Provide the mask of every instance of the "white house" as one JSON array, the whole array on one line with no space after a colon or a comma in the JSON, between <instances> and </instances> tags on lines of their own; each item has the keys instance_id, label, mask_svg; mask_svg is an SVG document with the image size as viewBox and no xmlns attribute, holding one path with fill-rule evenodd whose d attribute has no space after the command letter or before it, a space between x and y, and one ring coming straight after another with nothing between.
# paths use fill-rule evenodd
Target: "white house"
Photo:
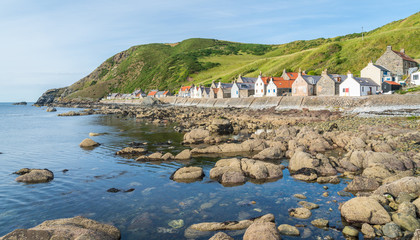
<instances>
[{"instance_id":1,"label":"white house","mask_svg":"<svg viewBox=\"0 0 420 240\"><path fill-rule=\"evenodd\" d=\"M393 79L390 71L384 67L379 65L374 64L371 60L366 67L361 70L361 77L364 78L369 78L374 81L374 82L380 86L385 81L392 81Z\"/></svg>"},{"instance_id":2,"label":"white house","mask_svg":"<svg viewBox=\"0 0 420 240\"><path fill-rule=\"evenodd\" d=\"M420 70L411 74L411 84L419 86L420 84Z\"/></svg>"},{"instance_id":3,"label":"white house","mask_svg":"<svg viewBox=\"0 0 420 240\"><path fill-rule=\"evenodd\" d=\"M246 83L238 82L234 82L231 89L231 98L243 98L252 96L254 93L254 84L252 83Z\"/></svg>"},{"instance_id":4,"label":"white house","mask_svg":"<svg viewBox=\"0 0 420 240\"><path fill-rule=\"evenodd\" d=\"M203 91L204 87L200 86L194 86L192 90L192 93L191 98L203 98Z\"/></svg>"},{"instance_id":5,"label":"white house","mask_svg":"<svg viewBox=\"0 0 420 240\"><path fill-rule=\"evenodd\" d=\"M340 84L339 89L339 95L342 96L361 96L377 94L376 93L380 89L378 84L369 78L363 78L353 77L353 74L349 71L347 75L347 78Z\"/></svg>"},{"instance_id":6,"label":"white house","mask_svg":"<svg viewBox=\"0 0 420 240\"><path fill-rule=\"evenodd\" d=\"M267 84L267 78L262 79L261 74L260 74L257 79L254 85L254 96L257 97L261 97L265 96L266 92Z\"/></svg>"}]
</instances>

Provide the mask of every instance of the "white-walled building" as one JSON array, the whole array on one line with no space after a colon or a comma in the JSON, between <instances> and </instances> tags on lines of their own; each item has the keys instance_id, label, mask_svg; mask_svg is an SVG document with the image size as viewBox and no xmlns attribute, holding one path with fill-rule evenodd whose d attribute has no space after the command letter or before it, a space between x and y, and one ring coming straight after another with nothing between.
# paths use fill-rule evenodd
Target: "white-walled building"
<instances>
[{"instance_id":1,"label":"white-walled building","mask_svg":"<svg viewBox=\"0 0 420 240\"><path fill-rule=\"evenodd\" d=\"M420 70L411 74L411 84L419 86L420 84Z\"/></svg>"},{"instance_id":2,"label":"white-walled building","mask_svg":"<svg viewBox=\"0 0 420 240\"><path fill-rule=\"evenodd\" d=\"M339 95L342 96L359 96L374 95L380 89L378 84L377 84L372 80L369 78L362 78L354 77L352 73L349 71L347 75L347 78L340 84L339 89Z\"/></svg>"},{"instance_id":3,"label":"white-walled building","mask_svg":"<svg viewBox=\"0 0 420 240\"><path fill-rule=\"evenodd\" d=\"M266 92L267 85L267 81L265 77L264 81L260 74L257 79L254 85L254 96L257 97L261 97L265 96Z\"/></svg>"},{"instance_id":4,"label":"white-walled building","mask_svg":"<svg viewBox=\"0 0 420 240\"><path fill-rule=\"evenodd\" d=\"M254 84L252 83L246 83L234 82L231 89L231 98L243 98L251 96L254 94Z\"/></svg>"},{"instance_id":5,"label":"white-walled building","mask_svg":"<svg viewBox=\"0 0 420 240\"><path fill-rule=\"evenodd\" d=\"M385 81L392 81L393 79L390 71L384 67L379 65L374 64L371 60L366 67L361 70L361 77L364 78L369 78L374 81L374 82L380 86Z\"/></svg>"}]
</instances>

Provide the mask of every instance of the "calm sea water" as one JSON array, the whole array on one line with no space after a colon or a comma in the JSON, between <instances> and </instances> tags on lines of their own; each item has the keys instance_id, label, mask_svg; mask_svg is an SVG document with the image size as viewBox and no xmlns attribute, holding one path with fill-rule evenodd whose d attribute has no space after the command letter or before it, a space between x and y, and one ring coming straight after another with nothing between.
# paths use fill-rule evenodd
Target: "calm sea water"
<instances>
[{"instance_id":1,"label":"calm sea water","mask_svg":"<svg viewBox=\"0 0 420 240\"><path fill-rule=\"evenodd\" d=\"M277 224L303 224L308 226L300 229L302 235L310 239L320 236L331 236L336 239L344 239L340 232L333 228L343 228L337 203L345 201L350 197L341 197L336 193L345 187L344 181L337 185L299 182L290 177L288 171L284 171L284 177L274 182L259 184L249 182L241 186L225 187L209 178L209 172L218 158L195 158L189 161L156 163L144 163L116 156L115 152L127 146L131 142L148 142L147 150L168 152L175 154L186 148L180 144L184 135L172 131L172 126L157 126L130 119L96 115L69 117L57 117L58 113L75 109L58 108L58 112L50 113L44 109L30 106L14 106L9 103L0 103L0 184L0 237L18 228L31 228L46 220L70 217L80 215L102 222L113 224L121 230L123 239L185 239L184 231L191 224L210 221L242 220L270 213L275 215ZM16 183L14 172L24 167L33 168L47 168L54 172L55 177L50 183L35 184ZM168 178L177 168L190 165L203 167L206 175L202 181L191 183L177 183ZM288 208L297 207L299 200L292 196L296 193L303 193L308 197L307 201L318 203L320 208L312 211L312 217L306 220L295 219L288 216ZM84 150L79 147L79 143L88 136L89 132L106 133L100 136L90 137L102 145L92 150ZM330 220L330 230L322 230L311 226L310 221L317 218L325 218ZM185 227L175 229L167 225L171 220L184 220ZM135 188L133 192L110 193L106 190L112 187L125 190ZM236 239L241 239L244 231L226 231ZM326 198L321 196L325 185L329 187L330 196ZM198 239L207 239L216 232L211 233ZM172 145L165 144L169 140L173 141ZM296 239L286 236L282 239ZM282 160L283 164L287 165L287 160ZM248 204L253 200L257 204Z\"/></svg>"}]
</instances>

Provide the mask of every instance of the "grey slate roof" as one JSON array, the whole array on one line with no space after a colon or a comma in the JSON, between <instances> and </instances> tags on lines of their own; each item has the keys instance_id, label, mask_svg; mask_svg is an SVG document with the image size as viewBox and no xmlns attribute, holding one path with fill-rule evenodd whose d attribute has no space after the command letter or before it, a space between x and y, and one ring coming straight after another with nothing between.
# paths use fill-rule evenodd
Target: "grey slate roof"
<instances>
[{"instance_id":1,"label":"grey slate roof","mask_svg":"<svg viewBox=\"0 0 420 240\"><path fill-rule=\"evenodd\" d=\"M347 75L331 74L326 74L331 78L336 82L337 82L337 78L340 77L341 79L340 83L341 82L343 82L347 77Z\"/></svg>"},{"instance_id":2,"label":"grey slate roof","mask_svg":"<svg viewBox=\"0 0 420 240\"><path fill-rule=\"evenodd\" d=\"M255 83L256 82L258 78L246 77L241 77L241 78L244 84L245 83Z\"/></svg>"},{"instance_id":3,"label":"grey slate roof","mask_svg":"<svg viewBox=\"0 0 420 240\"><path fill-rule=\"evenodd\" d=\"M379 65L374 64L372 65L378 68L383 71L388 71L389 73L389 70L384 67Z\"/></svg>"},{"instance_id":4,"label":"grey slate roof","mask_svg":"<svg viewBox=\"0 0 420 240\"><path fill-rule=\"evenodd\" d=\"M225 88L232 88L233 84L231 83L221 83L221 87L222 89Z\"/></svg>"},{"instance_id":5,"label":"grey slate roof","mask_svg":"<svg viewBox=\"0 0 420 240\"><path fill-rule=\"evenodd\" d=\"M321 76L305 75L301 75L305 81L309 84L315 85L316 83L320 80Z\"/></svg>"},{"instance_id":6,"label":"grey slate roof","mask_svg":"<svg viewBox=\"0 0 420 240\"><path fill-rule=\"evenodd\" d=\"M369 78L365 78L355 77L353 78L362 86L379 86L379 85Z\"/></svg>"},{"instance_id":7,"label":"grey slate roof","mask_svg":"<svg viewBox=\"0 0 420 240\"><path fill-rule=\"evenodd\" d=\"M160 98L158 97L163 97L164 96L164 92L166 91L158 91L155 96L155 97Z\"/></svg>"},{"instance_id":8,"label":"grey slate roof","mask_svg":"<svg viewBox=\"0 0 420 240\"><path fill-rule=\"evenodd\" d=\"M253 90L255 85L253 84L255 83L235 83L237 84L239 89L241 90L245 89L248 90Z\"/></svg>"}]
</instances>

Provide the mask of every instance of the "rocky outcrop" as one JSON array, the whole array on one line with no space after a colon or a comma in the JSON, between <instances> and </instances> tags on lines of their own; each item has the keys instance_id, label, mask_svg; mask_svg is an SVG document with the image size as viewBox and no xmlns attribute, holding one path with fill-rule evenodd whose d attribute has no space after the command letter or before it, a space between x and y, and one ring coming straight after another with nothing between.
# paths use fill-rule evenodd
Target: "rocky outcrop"
<instances>
[{"instance_id":1,"label":"rocky outcrop","mask_svg":"<svg viewBox=\"0 0 420 240\"><path fill-rule=\"evenodd\" d=\"M377 189L380 185L376 180L372 178L368 178L364 177L356 176L345 189L347 191L358 192L363 191L361 192L369 191L373 191Z\"/></svg>"},{"instance_id":2,"label":"rocky outcrop","mask_svg":"<svg viewBox=\"0 0 420 240\"><path fill-rule=\"evenodd\" d=\"M301 180L311 181L316 179L319 176L330 176L338 174L335 169L331 164L329 159L322 154L317 154L315 157L308 153L299 150L295 152L295 153L289 161L289 170L294 178Z\"/></svg>"},{"instance_id":3,"label":"rocky outcrop","mask_svg":"<svg viewBox=\"0 0 420 240\"><path fill-rule=\"evenodd\" d=\"M0 240L30 239L43 239L47 240L60 239L92 239L115 240L119 240L121 237L120 231L115 227L107 224L104 224L79 216L72 218L68 218L46 221L33 228L27 229L18 229L0 238Z\"/></svg>"},{"instance_id":4,"label":"rocky outcrop","mask_svg":"<svg viewBox=\"0 0 420 240\"><path fill-rule=\"evenodd\" d=\"M100 145L100 144L89 138L87 138L83 140L79 145L80 147L85 148L92 148Z\"/></svg>"},{"instance_id":5,"label":"rocky outcrop","mask_svg":"<svg viewBox=\"0 0 420 240\"><path fill-rule=\"evenodd\" d=\"M381 206L376 199L368 197L357 197L352 199L351 199L343 204L341 208L341 215L349 222L357 222L373 224L384 224L390 222L391 218L387 211Z\"/></svg>"},{"instance_id":6,"label":"rocky outcrop","mask_svg":"<svg viewBox=\"0 0 420 240\"><path fill-rule=\"evenodd\" d=\"M260 217L246 220L238 221L216 222L207 222L196 224L191 225L189 228L194 230L203 231L209 231L230 230L239 230L248 228L249 226L255 222L274 222L274 215L272 214L267 214Z\"/></svg>"},{"instance_id":7,"label":"rocky outcrop","mask_svg":"<svg viewBox=\"0 0 420 240\"><path fill-rule=\"evenodd\" d=\"M225 233L223 232L219 232L217 233L210 238L209 240L234 240L234 239Z\"/></svg>"},{"instance_id":8,"label":"rocky outcrop","mask_svg":"<svg viewBox=\"0 0 420 240\"><path fill-rule=\"evenodd\" d=\"M270 147L263 150L257 154L252 157L253 159L262 160L269 160L280 159L284 157L285 153L280 147L274 146L276 147Z\"/></svg>"},{"instance_id":9,"label":"rocky outcrop","mask_svg":"<svg viewBox=\"0 0 420 240\"><path fill-rule=\"evenodd\" d=\"M240 184L246 182L245 176L252 179L261 180L267 180L281 178L283 175L282 170L282 166L271 163L250 159L243 158L245 159L231 158L233 159L224 159L220 160L216 163L214 168L210 170L210 177L217 180L223 184Z\"/></svg>"},{"instance_id":10,"label":"rocky outcrop","mask_svg":"<svg viewBox=\"0 0 420 240\"><path fill-rule=\"evenodd\" d=\"M205 139L210 136L210 132L208 130L200 129L194 129L184 135L184 143L191 144L195 144L204 142Z\"/></svg>"},{"instance_id":11,"label":"rocky outcrop","mask_svg":"<svg viewBox=\"0 0 420 240\"><path fill-rule=\"evenodd\" d=\"M208 130L213 133L216 133L220 135L229 134L233 133L233 129L232 124L229 120L225 119L214 119L211 124L210 126L209 124Z\"/></svg>"},{"instance_id":12,"label":"rocky outcrop","mask_svg":"<svg viewBox=\"0 0 420 240\"><path fill-rule=\"evenodd\" d=\"M42 106L50 104L54 102L54 100L61 96L65 91L68 88L55 88L57 89L52 89L48 90L44 93L42 95L37 101L35 104L35 105Z\"/></svg>"},{"instance_id":13,"label":"rocky outcrop","mask_svg":"<svg viewBox=\"0 0 420 240\"><path fill-rule=\"evenodd\" d=\"M57 109L53 107L49 107L45 110L48 112L56 112L57 110Z\"/></svg>"},{"instance_id":14,"label":"rocky outcrop","mask_svg":"<svg viewBox=\"0 0 420 240\"><path fill-rule=\"evenodd\" d=\"M188 149L186 149L177 154L174 158L176 160L189 160L191 157L191 151Z\"/></svg>"},{"instance_id":15,"label":"rocky outcrop","mask_svg":"<svg viewBox=\"0 0 420 240\"><path fill-rule=\"evenodd\" d=\"M203 169L200 167L196 167L192 166L190 167L183 167L178 169L171 175L170 179L175 181L184 182L191 182L203 179L204 175Z\"/></svg>"},{"instance_id":16,"label":"rocky outcrop","mask_svg":"<svg viewBox=\"0 0 420 240\"><path fill-rule=\"evenodd\" d=\"M147 152L147 150L143 148L135 148L131 147L127 147L115 153L118 155L138 155L143 154Z\"/></svg>"},{"instance_id":17,"label":"rocky outcrop","mask_svg":"<svg viewBox=\"0 0 420 240\"><path fill-rule=\"evenodd\" d=\"M23 168L25 169L21 169L14 174L22 175L14 179L18 182L33 183L43 183L51 181L55 178L53 172L47 169L33 169Z\"/></svg>"},{"instance_id":18,"label":"rocky outcrop","mask_svg":"<svg viewBox=\"0 0 420 240\"><path fill-rule=\"evenodd\" d=\"M380 194L389 193L393 195L393 196L397 196L401 193L405 192L406 193L413 193L419 195L420 195L420 177L406 177L395 181L381 186L373 193Z\"/></svg>"},{"instance_id":19,"label":"rocky outcrop","mask_svg":"<svg viewBox=\"0 0 420 240\"><path fill-rule=\"evenodd\" d=\"M300 234L299 229L296 227L291 225L285 224L280 224L278 228L280 235L295 236L299 236Z\"/></svg>"},{"instance_id":20,"label":"rocky outcrop","mask_svg":"<svg viewBox=\"0 0 420 240\"><path fill-rule=\"evenodd\" d=\"M258 152L263 150L269 146L262 140L258 139L251 139L243 142L239 144L233 143L227 143L219 145L215 145L203 148L195 148L191 150L191 153L194 154L204 155L207 154L226 154L231 153L252 152Z\"/></svg>"}]
</instances>

